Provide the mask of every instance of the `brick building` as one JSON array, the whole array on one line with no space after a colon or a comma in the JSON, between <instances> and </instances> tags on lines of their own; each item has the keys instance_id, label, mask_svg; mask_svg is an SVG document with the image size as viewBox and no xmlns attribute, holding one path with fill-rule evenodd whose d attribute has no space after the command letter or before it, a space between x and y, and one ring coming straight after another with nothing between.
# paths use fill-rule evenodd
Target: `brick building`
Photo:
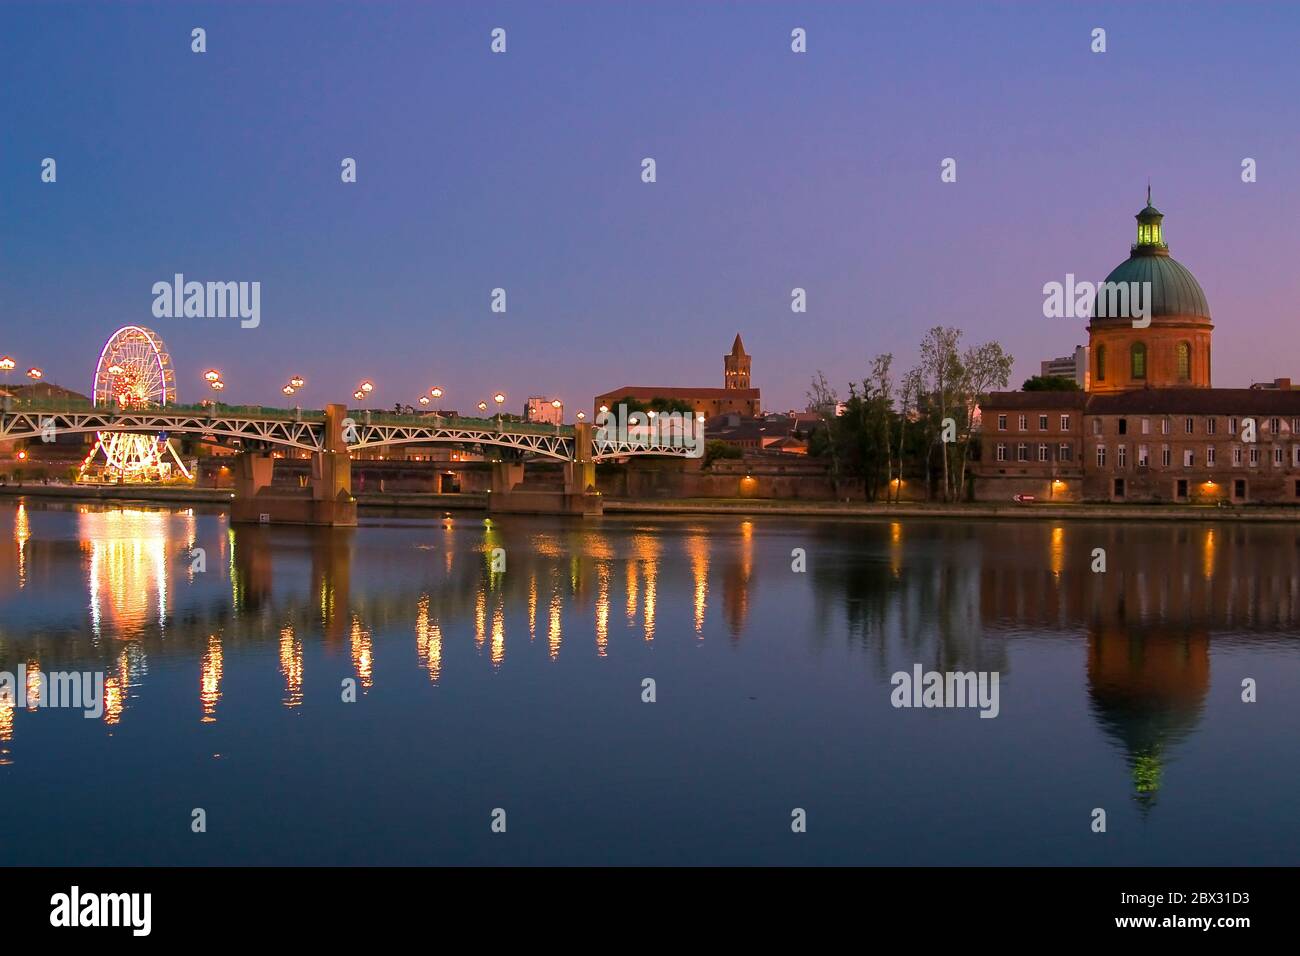
<instances>
[{"instance_id":1,"label":"brick building","mask_svg":"<svg viewBox=\"0 0 1300 956\"><path fill-rule=\"evenodd\" d=\"M1163 216L1150 205L1138 214L1138 239L1128 260L1112 271L1107 281L1149 283L1150 325L1135 324L1132 317L1109 314L1100 299L1089 326L1090 376L1087 392L1008 392L991 394L981 404L980 459L973 468L973 496L978 500L1009 500L1017 494L1030 494L1041 500L1300 504L1300 392L1286 387L1215 389L1210 380L1211 319L1205 296L1191 272L1170 258L1162 233Z\"/></svg>"},{"instance_id":2,"label":"brick building","mask_svg":"<svg viewBox=\"0 0 1300 956\"><path fill-rule=\"evenodd\" d=\"M593 415L598 414L602 406L611 409L617 408L619 402L631 399L646 404L659 400L684 402L696 413L711 418L719 415L734 414L752 418L761 415L760 389L751 387L751 357L745 352L740 334L736 334L731 353L724 356L724 386L720 388L701 388L658 386L624 386L596 396L593 405Z\"/></svg>"}]
</instances>

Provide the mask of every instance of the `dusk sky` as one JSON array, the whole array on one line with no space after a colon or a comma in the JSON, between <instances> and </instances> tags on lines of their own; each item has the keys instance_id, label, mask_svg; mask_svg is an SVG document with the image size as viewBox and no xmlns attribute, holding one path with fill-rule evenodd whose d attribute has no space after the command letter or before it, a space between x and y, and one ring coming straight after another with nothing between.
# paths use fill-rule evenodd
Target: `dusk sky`
<instances>
[{"instance_id":1,"label":"dusk sky","mask_svg":"<svg viewBox=\"0 0 1300 956\"><path fill-rule=\"evenodd\" d=\"M1013 385L1086 339L1083 320L1043 318L1043 284L1071 274L1097 281L1127 256L1149 177L1172 252L1202 283L1215 321L1214 385L1230 387L1299 373L1300 203L1300 8L1295 5L784 4L532 3L345 4L8 4L0 11L0 353L46 370L48 380L87 392L102 341L123 323L153 326L171 347L182 402L204 398L203 369L223 369L228 401L286 404L278 389L294 373L307 377L302 405L345 400L363 377L376 382L375 406L409 403L435 383L448 390L443 405L464 411L501 388L515 411L529 394L558 395L575 410L616 385L721 386L723 355L741 332L767 409L799 408L818 368L841 391L864 376L874 353L893 352L899 374L914 363L920 335L935 323L962 327L966 344L997 338L1016 358ZM194 280L261 282L261 327L243 330L236 319L153 318L151 286L179 272ZM791 288L807 289L808 314L790 312ZM807 29L808 53L791 53L790 30ZM489 52L492 28L507 29L507 53ZM357 159L358 183L340 182L342 158ZM191 28L207 29L207 53L191 53ZM492 288L507 289L508 312L490 312ZM1092 28L1107 29L1107 53L1090 52ZM939 181L944 157L957 159L957 183ZM642 157L656 159L658 182L641 182ZM41 182L43 158L57 159L57 183ZM1241 182L1244 157L1258 161L1258 182Z\"/></svg>"}]
</instances>

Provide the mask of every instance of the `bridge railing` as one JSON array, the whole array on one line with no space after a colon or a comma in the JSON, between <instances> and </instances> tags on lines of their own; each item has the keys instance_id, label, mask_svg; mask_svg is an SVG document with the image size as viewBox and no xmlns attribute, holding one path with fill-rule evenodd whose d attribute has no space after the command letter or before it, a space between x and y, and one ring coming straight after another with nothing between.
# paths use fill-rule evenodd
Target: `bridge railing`
<instances>
[{"instance_id":1,"label":"bridge railing","mask_svg":"<svg viewBox=\"0 0 1300 956\"><path fill-rule=\"evenodd\" d=\"M35 398L7 397L0 400L0 410L17 413L101 413L116 412L120 414L168 414L191 415L216 418L229 417L313 421L322 421L326 415L322 409L288 409L256 405L204 404L139 405L117 408L96 405L88 399L76 398Z\"/></svg>"},{"instance_id":2,"label":"bridge railing","mask_svg":"<svg viewBox=\"0 0 1300 956\"><path fill-rule=\"evenodd\" d=\"M410 415L376 411L372 409L350 409L347 414L357 423L368 423L372 425L434 427L456 429L490 431L506 431L517 434L532 434L553 436L557 434L556 426L552 424L506 420L500 422L495 418L475 418L455 416L442 416L435 413L415 414ZM561 425L557 433L562 437L573 437L574 427Z\"/></svg>"}]
</instances>

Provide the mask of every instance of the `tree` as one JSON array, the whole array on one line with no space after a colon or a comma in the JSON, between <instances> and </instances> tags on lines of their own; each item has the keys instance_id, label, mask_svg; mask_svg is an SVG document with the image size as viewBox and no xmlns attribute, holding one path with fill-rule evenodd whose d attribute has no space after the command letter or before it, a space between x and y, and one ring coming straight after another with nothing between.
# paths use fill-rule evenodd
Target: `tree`
<instances>
[{"instance_id":1,"label":"tree","mask_svg":"<svg viewBox=\"0 0 1300 956\"><path fill-rule=\"evenodd\" d=\"M1014 361L995 340L976 347L967 348L962 360L962 377L960 388L964 405L965 419L961 443L961 454L957 489L964 491L966 467L969 457L970 441L977 408L992 390L1006 388Z\"/></svg>"},{"instance_id":2,"label":"tree","mask_svg":"<svg viewBox=\"0 0 1300 956\"><path fill-rule=\"evenodd\" d=\"M835 496L839 497L840 468L838 451L827 412L828 408L832 417L839 402L835 390L829 386L823 373L819 370L816 377L812 382L807 397L809 401L809 410L818 413L822 427L810 439L810 454L816 449L816 453L829 452L831 459L831 478ZM818 439L818 433L824 436Z\"/></svg>"},{"instance_id":3,"label":"tree","mask_svg":"<svg viewBox=\"0 0 1300 956\"><path fill-rule=\"evenodd\" d=\"M1025 380L1021 387L1023 391L1081 391L1080 386L1074 379L1055 375L1036 375Z\"/></svg>"},{"instance_id":4,"label":"tree","mask_svg":"<svg viewBox=\"0 0 1300 956\"><path fill-rule=\"evenodd\" d=\"M943 496L945 502L951 501L950 452L944 439L952 412L959 403L957 389L962 377L961 361L957 349L962 333L959 329L937 326L927 332L921 344L921 368L926 391L930 394L932 405L939 417L939 442L942 456Z\"/></svg>"}]
</instances>

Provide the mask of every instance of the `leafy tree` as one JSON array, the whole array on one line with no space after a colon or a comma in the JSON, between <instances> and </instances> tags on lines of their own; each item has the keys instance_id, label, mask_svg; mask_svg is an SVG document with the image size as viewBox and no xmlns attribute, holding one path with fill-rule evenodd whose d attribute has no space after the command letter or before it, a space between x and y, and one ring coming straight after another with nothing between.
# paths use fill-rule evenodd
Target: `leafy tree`
<instances>
[{"instance_id":1,"label":"leafy tree","mask_svg":"<svg viewBox=\"0 0 1300 956\"><path fill-rule=\"evenodd\" d=\"M1055 375L1035 375L1025 380L1021 387L1023 391L1081 391L1080 386L1074 379Z\"/></svg>"}]
</instances>

